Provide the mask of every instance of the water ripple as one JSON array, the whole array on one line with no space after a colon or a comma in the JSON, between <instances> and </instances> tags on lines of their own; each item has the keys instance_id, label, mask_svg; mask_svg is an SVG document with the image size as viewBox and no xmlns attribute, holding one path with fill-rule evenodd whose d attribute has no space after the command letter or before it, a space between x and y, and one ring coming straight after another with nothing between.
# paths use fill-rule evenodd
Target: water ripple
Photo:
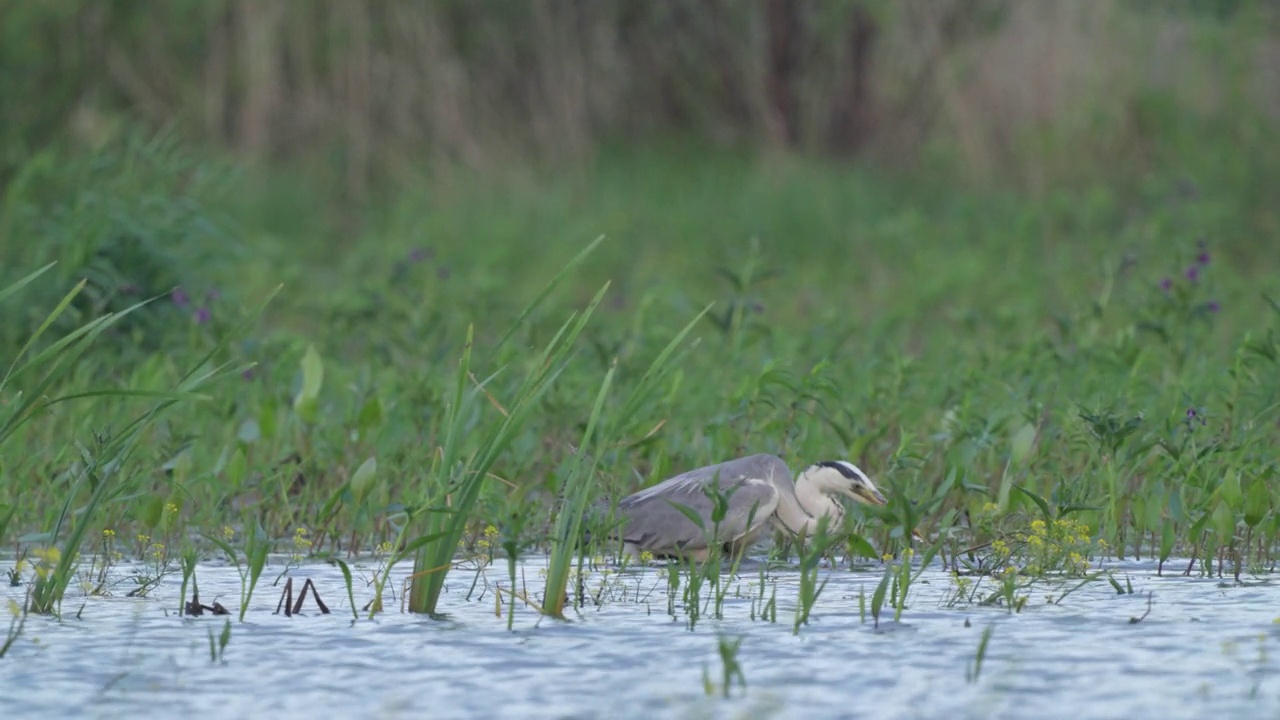
<instances>
[{"instance_id":1,"label":"water ripple","mask_svg":"<svg viewBox=\"0 0 1280 720\"><path fill-rule=\"evenodd\" d=\"M505 581L505 570L489 572L470 602L465 599L473 576L461 574L442 599L443 620L399 613L399 597L385 599L388 611L374 620L353 620L340 572L327 565L307 565L292 574L316 582L333 614L321 615L312 604L294 618L274 614L280 591L263 579L244 623L234 621L224 663L211 662L209 637L221 632L226 618L177 616L179 580L167 578L150 598L69 598L66 619L31 618L22 637L0 663L0 703L7 717L238 717L496 717L558 718L641 717L989 718L1033 716L1049 718L1273 717L1280 708L1273 653L1280 587L1267 581L1245 584L1156 573L1153 563L1119 565L1115 575L1133 584L1134 594L1119 594L1105 581L1082 587L1053 605L1038 588L1019 615L997 607L948 606L949 580L943 572L924 572L899 623L883 617L877 630L860 607L880 573L835 571L800 634L792 634L796 577L778 575L778 623L750 619L753 575L744 572L740 597L727 598L723 621L706 616L691 631L683 615L668 617L665 594L652 569L626 575L628 597L585 608L568 623L544 619L518 604L514 633L495 615L494 585ZM749 687L728 700L704 694L703 675L720 680L717 634L743 638L739 658ZM234 568L211 565L198 570L203 601L236 605L241 587ZM984 627L994 631L978 681L965 680ZM373 596L362 582L354 589L358 608ZM538 578L539 562L529 561L525 577ZM408 568L397 568L392 580L397 589ZM7 588L7 596L20 599L23 588Z\"/></svg>"}]
</instances>

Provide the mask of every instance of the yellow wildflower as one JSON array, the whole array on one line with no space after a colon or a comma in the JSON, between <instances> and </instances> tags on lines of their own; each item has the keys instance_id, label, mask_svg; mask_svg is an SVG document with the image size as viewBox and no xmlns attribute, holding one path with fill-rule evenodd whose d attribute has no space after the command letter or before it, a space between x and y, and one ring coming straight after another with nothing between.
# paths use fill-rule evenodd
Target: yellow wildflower
<instances>
[{"instance_id":1,"label":"yellow wildflower","mask_svg":"<svg viewBox=\"0 0 1280 720\"><path fill-rule=\"evenodd\" d=\"M59 548L51 546L46 548L40 548L33 550L33 554L42 560L52 564L58 562L61 557L61 552Z\"/></svg>"}]
</instances>

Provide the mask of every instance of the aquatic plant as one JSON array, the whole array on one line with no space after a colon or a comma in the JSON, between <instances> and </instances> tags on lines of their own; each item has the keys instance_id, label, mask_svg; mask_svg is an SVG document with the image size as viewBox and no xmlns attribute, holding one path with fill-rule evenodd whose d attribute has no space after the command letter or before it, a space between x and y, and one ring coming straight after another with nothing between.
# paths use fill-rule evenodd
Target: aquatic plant
<instances>
[{"instance_id":1,"label":"aquatic plant","mask_svg":"<svg viewBox=\"0 0 1280 720\"><path fill-rule=\"evenodd\" d=\"M225 664L225 650L230 641L232 629L230 619L224 621L222 630L216 637L212 628L208 628L208 634L210 657L210 662L213 663Z\"/></svg>"},{"instance_id":2,"label":"aquatic plant","mask_svg":"<svg viewBox=\"0 0 1280 720\"><path fill-rule=\"evenodd\" d=\"M703 682L704 692L708 695L713 695L718 692L724 699L730 697L732 686L736 682L741 690L745 693L747 685L744 671L738 658L739 652L744 638L740 636L732 638L722 635L717 635L717 651L720 661L721 678L718 684L711 679L709 670L704 664L703 675Z\"/></svg>"},{"instance_id":3,"label":"aquatic plant","mask_svg":"<svg viewBox=\"0 0 1280 720\"><path fill-rule=\"evenodd\" d=\"M965 676L966 682L975 683L979 680L981 674L982 666L986 656L988 646L992 635L994 631L994 625L988 625L984 629L981 635L973 660L966 665Z\"/></svg>"},{"instance_id":4,"label":"aquatic plant","mask_svg":"<svg viewBox=\"0 0 1280 720\"><path fill-rule=\"evenodd\" d=\"M55 613L73 576L80 550L92 521L107 498L120 496L130 488L129 479L122 479L122 470L147 430L165 411L182 402L209 398L200 392L219 380L242 371L228 362L210 367L210 362L231 340L225 336L168 390L130 389L99 389L76 391L50 397L62 380L73 371L98 336L113 324L151 300L144 301L119 312L99 316L44 347L39 344L44 333L58 319L85 286L83 280L68 292L16 354L0 382L0 396L16 381L26 379L27 373L38 374L38 379L19 391L0 413L0 446L38 413L69 401L105 397L150 399L155 403L115 432L101 431L94 434L93 446L80 446L81 462L59 512L44 537L50 545L45 548L37 572L37 580L27 605L34 613ZM0 291L0 303L52 268L51 263ZM88 489L88 500L76 512L78 519L71 523L72 504L81 498L81 490ZM243 332L252 316L246 318L236 330ZM52 544L62 541L61 549Z\"/></svg>"},{"instance_id":5,"label":"aquatic plant","mask_svg":"<svg viewBox=\"0 0 1280 720\"><path fill-rule=\"evenodd\" d=\"M817 578L820 564L829 548L838 543L838 538L828 534L829 518L825 516L819 520L817 531L812 538L801 538L801 547L808 547L802 551L799 564L800 582L792 634L798 634L801 625L807 624L813 607L828 581L824 579L819 585Z\"/></svg>"},{"instance_id":6,"label":"aquatic plant","mask_svg":"<svg viewBox=\"0 0 1280 720\"><path fill-rule=\"evenodd\" d=\"M227 540L211 535L205 535L207 539L222 550L239 574L241 583L238 621L243 622L252 597L265 566L272 544L266 533L257 522L249 522L247 528L243 560Z\"/></svg>"},{"instance_id":7,"label":"aquatic plant","mask_svg":"<svg viewBox=\"0 0 1280 720\"><path fill-rule=\"evenodd\" d=\"M1280 343L1273 258L1251 245L1259 211L1227 185L1212 199L1169 207L1155 194L1102 190L1091 200L996 199L973 189L938 189L940 204L912 205L921 190L800 162L777 184L731 158L674 161L657 157L611 165L580 193L464 192L423 212L414 206L337 244L295 242L296 227L241 214L256 253L230 274L175 258L179 279L101 304L96 275L28 348L25 334L2 349L17 360L0 392L0 538L17 553L9 576L51 594L61 566L73 568L63 593L155 592L159 579L182 571L181 606L196 587L199 559L232 548L242 576L239 613L250 613L264 573L278 581L315 561L338 565L353 609L380 613L407 558L417 563L409 595L439 610L448 586L461 602L493 602L513 630L526 615L614 602L661 605L665 588L671 614L693 624L731 613L777 621L777 569L803 579L810 618L821 617L834 573L867 575L860 611L879 619L908 617L917 601L919 571L942 562L957 573L951 602L1027 610L1042 592L1061 602L1085 582L1127 581L1102 572L1112 558L1151 558L1160 571L1238 578L1273 572L1280 523L1275 492ZM583 503L606 508L651 478L757 450L793 457L851 456L881 483L891 502L883 509L854 507L823 556L794 538L776 538L759 576L737 581L738 561L619 568L607 542L608 512L583 514ZM31 316L6 328L39 331L54 307L76 283L50 270L4 300ZM87 332L61 346L69 354L93 343L74 363L47 353L65 337L141 300L164 321ZM228 375L136 427L133 422L176 391L188 369L226 364ZM235 331L236 301L288 281L254 331ZM29 185L6 196L23 217L7 226L10 248L41 207ZM600 227L618 236L566 267L582 236ZM133 222L163 238L181 225L145 211ZM134 209L138 188L88 183ZM523 578L523 562L534 553L548 557L547 576ZM1052 237L1031 249L1020 229L1035 225ZM1217 237L1201 246L1185 229L1209 227ZM941 238L966 243L962 255L939 253ZM485 568L505 561L505 576L495 589ZM133 257L122 244L98 268ZM136 332L164 353L138 351ZM444 582L459 566L468 569L464 582ZM65 541L84 531L75 553Z\"/></svg>"},{"instance_id":8,"label":"aquatic plant","mask_svg":"<svg viewBox=\"0 0 1280 720\"><path fill-rule=\"evenodd\" d=\"M25 604L20 604L15 600L10 599L7 604L7 608L9 616L9 625L5 633L3 640L0 644L0 658L4 657L20 636L24 628L28 615L29 601Z\"/></svg>"},{"instance_id":9,"label":"aquatic plant","mask_svg":"<svg viewBox=\"0 0 1280 720\"><path fill-rule=\"evenodd\" d=\"M499 407L502 417L477 432L467 427L484 394L484 382L470 388L474 331L470 327L459 364L451 401L447 402L444 441L433 458L430 500L406 526L419 519L423 532L416 540L413 581L408 606L412 612L434 613L471 509L477 501L490 468L531 414L538 402L568 365L570 352L608 288L606 283L581 312L571 315L529 365L529 372L506 404ZM525 308L517 322L528 316L565 276L600 244L602 237L592 242L568 263L538 298ZM475 451L464 453L463 435ZM499 348L515 327L498 342Z\"/></svg>"},{"instance_id":10,"label":"aquatic plant","mask_svg":"<svg viewBox=\"0 0 1280 720\"><path fill-rule=\"evenodd\" d=\"M562 484L562 505L552 533L550 557L543 610L552 617L562 617L566 600L566 589L573 550L580 547L579 566L581 570L585 549L579 541L584 518L592 493L596 468L604 455L634 423L638 412L653 393L667 370L667 365L680 344L710 309L710 304L682 328L657 355L639 379L617 413L602 418L603 408L617 369L616 358L605 375L590 414L581 440ZM589 465L584 461L587 454L592 458Z\"/></svg>"}]
</instances>

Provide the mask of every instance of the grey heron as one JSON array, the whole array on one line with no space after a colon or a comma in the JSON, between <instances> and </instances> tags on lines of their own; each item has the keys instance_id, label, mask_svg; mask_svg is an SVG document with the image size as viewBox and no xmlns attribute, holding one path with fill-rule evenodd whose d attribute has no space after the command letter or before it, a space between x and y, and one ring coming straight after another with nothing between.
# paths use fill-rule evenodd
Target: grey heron
<instances>
[{"instance_id":1,"label":"grey heron","mask_svg":"<svg viewBox=\"0 0 1280 720\"><path fill-rule=\"evenodd\" d=\"M886 505L885 498L870 479L855 464L842 460L817 462L805 468L794 479L785 461L771 454L757 454L687 471L622 499L617 507L624 521L621 532L624 554L638 560L643 551L658 557L688 557L701 562L710 556L708 537L713 527L712 516L715 501L706 492L717 480L720 492L728 496L726 513L718 525L715 541L735 553L752 545L771 527L810 536L816 533L820 517L829 517L828 528L834 529L845 515L840 496L871 505ZM686 506L702 519L705 528L700 528L674 504Z\"/></svg>"}]
</instances>

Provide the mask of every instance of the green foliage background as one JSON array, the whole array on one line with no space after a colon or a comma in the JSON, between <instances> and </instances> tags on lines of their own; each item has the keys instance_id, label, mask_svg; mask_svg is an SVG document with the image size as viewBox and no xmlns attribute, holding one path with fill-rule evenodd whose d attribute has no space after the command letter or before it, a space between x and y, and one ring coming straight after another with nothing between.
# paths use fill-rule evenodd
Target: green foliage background
<instances>
[{"instance_id":1,"label":"green foliage background","mask_svg":"<svg viewBox=\"0 0 1280 720\"><path fill-rule=\"evenodd\" d=\"M461 438L461 457L475 452L567 317L611 283L559 376L490 468L465 543L493 524L519 548L545 543L560 502L561 483L607 370L618 365L599 417L615 434L599 450L591 496L610 498L684 469L752 452L779 452L793 465L847 456L924 509L924 525L964 546L993 531L968 520L994 502L1014 536L1044 509L1073 508L1114 553L1190 553L1239 552L1261 567L1280 528L1275 480L1280 409L1280 202L1275 59L1280 30L1273 4L1241 3L1045 4L1043 13L1004 3L832 3L802 21L811 51L795 76L797 139L778 140L760 78L762 4L540 4L173 3L0 3L0 287L54 260L54 270L4 303L0 358L13 358L77 281L87 282L41 342L149 297L155 300L115 322L57 385L63 389L173 389L195 363L258 363L241 376L167 412L126 460L119 488L77 522L182 544L194 536L259 525L278 539L310 527L316 552L372 547L399 537L409 510L442 504L452 475L436 464L447 426ZM67 498L90 491L76 480L93 442L118 430L146 398L89 397L39 413L0 446L0 503L12 509L0 539L19 548L50 541ZM843 44L857 16L877 27L872 118L855 153L835 152L822 128L849 58ZM620 407L655 357L708 303L714 303L637 405ZM450 417L459 356L474 331L469 382L487 398ZM540 306L520 315L571 257L600 234L607 238ZM868 530L886 551L904 542L890 517ZM233 328L281 285L263 315L241 334ZM619 44L585 43L571 28L590 27ZM351 486L355 469L374 456L378 472ZM1037 54L1041 37L1060 37L1067 50ZM15 381L0 396L12 405L27 386Z\"/></svg>"}]
</instances>

